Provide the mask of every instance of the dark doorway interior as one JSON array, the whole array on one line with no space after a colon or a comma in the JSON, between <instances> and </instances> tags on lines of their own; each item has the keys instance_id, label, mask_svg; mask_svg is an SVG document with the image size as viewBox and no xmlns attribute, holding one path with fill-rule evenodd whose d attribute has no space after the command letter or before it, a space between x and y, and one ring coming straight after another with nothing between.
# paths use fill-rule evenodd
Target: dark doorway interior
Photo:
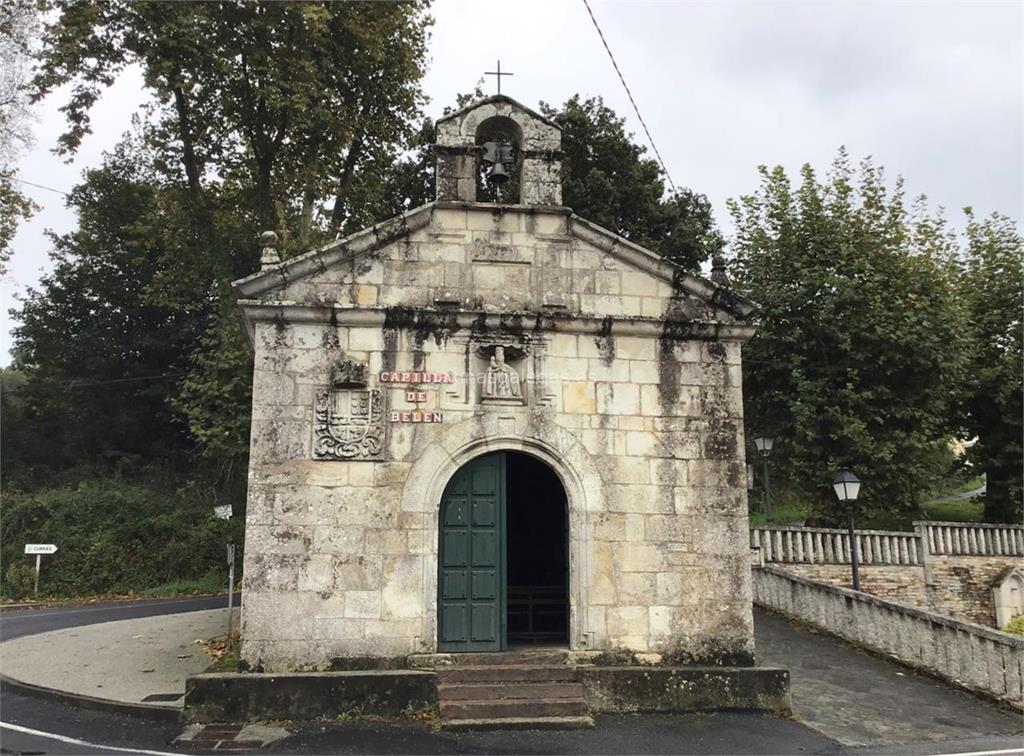
<instances>
[{"instance_id":1,"label":"dark doorway interior","mask_svg":"<svg viewBox=\"0 0 1024 756\"><path fill-rule=\"evenodd\" d=\"M546 464L526 454L508 453L507 458L506 480L507 500L507 637L509 645L536 644L563 645L568 643L568 531L566 494L558 477Z\"/></svg>"}]
</instances>

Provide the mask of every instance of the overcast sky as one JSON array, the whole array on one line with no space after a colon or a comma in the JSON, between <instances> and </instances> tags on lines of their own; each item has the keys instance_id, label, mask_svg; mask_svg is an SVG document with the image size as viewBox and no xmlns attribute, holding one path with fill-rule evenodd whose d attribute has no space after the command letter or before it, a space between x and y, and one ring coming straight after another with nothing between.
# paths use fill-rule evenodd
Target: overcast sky
<instances>
[{"instance_id":1,"label":"overcast sky","mask_svg":"<svg viewBox=\"0 0 1024 756\"><path fill-rule=\"evenodd\" d=\"M842 144L856 160L870 154L892 174L903 174L909 196L924 193L958 222L960 208L970 204L982 215L996 210L1021 221L1024 196L1024 8L1023 3L758 2L590 2L675 183L708 194L722 224L726 226L725 200L756 189L758 164L782 164L793 173L806 161L824 171ZM533 107L541 100L558 104L575 93L603 96L644 144L642 131L581 0L510 1L436 0L430 65L425 84L435 118L457 93L469 91L497 58L516 75L503 81L503 92ZM96 165L126 129L140 101L141 78L129 71L98 104L93 115L93 132L71 165L50 154L62 126L60 92L40 105L35 148L21 162L22 179L68 191L84 168ZM6 365L14 295L35 284L48 266L46 228L63 234L76 224L60 194L24 187L43 210L17 233L10 273L0 284L3 341L0 359ZM491 76L484 91L494 91Z\"/></svg>"}]
</instances>

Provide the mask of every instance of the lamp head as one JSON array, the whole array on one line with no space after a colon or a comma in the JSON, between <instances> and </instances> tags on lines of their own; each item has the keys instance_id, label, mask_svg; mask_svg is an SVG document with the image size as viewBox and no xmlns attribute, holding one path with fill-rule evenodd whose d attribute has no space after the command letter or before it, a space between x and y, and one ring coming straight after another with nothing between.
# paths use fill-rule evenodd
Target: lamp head
<instances>
[{"instance_id":1,"label":"lamp head","mask_svg":"<svg viewBox=\"0 0 1024 756\"><path fill-rule=\"evenodd\" d=\"M832 484L838 500L842 502L856 502L861 485L861 481L851 472L847 470L842 470L836 476Z\"/></svg>"},{"instance_id":2,"label":"lamp head","mask_svg":"<svg viewBox=\"0 0 1024 756\"><path fill-rule=\"evenodd\" d=\"M764 434L759 434L754 438L755 447L761 456L768 457L771 453L775 438Z\"/></svg>"}]
</instances>

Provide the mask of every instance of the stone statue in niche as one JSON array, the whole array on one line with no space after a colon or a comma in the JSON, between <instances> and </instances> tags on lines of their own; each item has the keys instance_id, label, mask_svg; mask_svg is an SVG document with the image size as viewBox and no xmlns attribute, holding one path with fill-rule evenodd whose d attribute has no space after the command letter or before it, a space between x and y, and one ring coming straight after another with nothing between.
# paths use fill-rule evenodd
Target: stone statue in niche
<instances>
[{"instance_id":1,"label":"stone statue in niche","mask_svg":"<svg viewBox=\"0 0 1024 756\"><path fill-rule=\"evenodd\" d=\"M484 376L481 394L481 398L485 402L522 404L524 400L520 377L517 371L506 360L507 347L499 345L494 347L489 357L489 364ZM510 354L510 359L516 359L517 351L513 348Z\"/></svg>"},{"instance_id":2,"label":"stone statue in niche","mask_svg":"<svg viewBox=\"0 0 1024 756\"><path fill-rule=\"evenodd\" d=\"M367 366L345 358L331 367L331 385L317 390L314 417L314 432L313 455L314 459L339 460L381 460L384 452L385 424L384 391L366 387Z\"/></svg>"}]
</instances>

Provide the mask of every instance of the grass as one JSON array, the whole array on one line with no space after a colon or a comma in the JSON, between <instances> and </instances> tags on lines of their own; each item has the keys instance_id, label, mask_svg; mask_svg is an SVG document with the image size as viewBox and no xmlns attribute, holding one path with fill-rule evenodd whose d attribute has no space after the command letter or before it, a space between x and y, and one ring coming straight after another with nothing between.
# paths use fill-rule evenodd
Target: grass
<instances>
[{"instance_id":1,"label":"grass","mask_svg":"<svg viewBox=\"0 0 1024 756\"><path fill-rule=\"evenodd\" d=\"M137 592L136 596L148 598L156 598L223 593L227 593L227 580L225 575L210 574L200 578L175 580Z\"/></svg>"},{"instance_id":2,"label":"grass","mask_svg":"<svg viewBox=\"0 0 1024 756\"><path fill-rule=\"evenodd\" d=\"M4 603L33 602L90 603L107 600L150 598L171 598L198 595L218 594L227 592L226 576L213 574L199 578L175 580L137 591L108 593L76 596L42 595L37 599L30 596L19 598L3 596Z\"/></svg>"},{"instance_id":3,"label":"grass","mask_svg":"<svg viewBox=\"0 0 1024 756\"><path fill-rule=\"evenodd\" d=\"M922 506L925 514L924 519L955 522L981 522L983 518L984 505L980 498L949 501L935 501L926 503Z\"/></svg>"},{"instance_id":4,"label":"grass","mask_svg":"<svg viewBox=\"0 0 1024 756\"><path fill-rule=\"evenodd\" d=\"M872 512L857 519L858 528L907 532L912 531L914 520L925 520L955 522L983 522L984 505L980 498L970 499L934 500L923 503L919 512L893 511ZM773 504L773 520L776 525L801 524L812 515L806 502L794 500L783 500ZM939 492L932 492L933 496L948 496L977 489L982 483L981 478L974 478L954 487L948 487ZM767 524L764 511L750 511L750 526L761 526Z\"/></svg>"},{"instance_id":5,"label":"grass","mask_svg":"<svg viewBox=\"0 0 1024 756\"><path fill-rule=\"evenodd\" d=\"M775 524L786 524L803 522L810 515L806 503L795 501L784 501L773 504L773 519ZM765 525L767 521L765 513L761 511L750 511L750 522L751 526Z\"/></svg>"}]
</instances>

